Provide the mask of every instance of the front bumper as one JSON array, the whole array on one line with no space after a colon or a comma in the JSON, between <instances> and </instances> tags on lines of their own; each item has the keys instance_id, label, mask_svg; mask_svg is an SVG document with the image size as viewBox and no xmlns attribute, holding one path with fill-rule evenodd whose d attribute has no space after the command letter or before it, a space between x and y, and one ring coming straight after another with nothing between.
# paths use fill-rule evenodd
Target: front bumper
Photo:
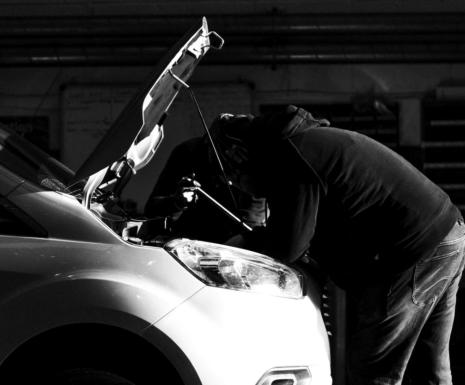
<instances>
[{"instance_id":1,"label":"front bumper","mask_svg":"<svg viewBox=\"0 0 465 385\"><path fill-rule=\"evenodd\" d=\"M310 371L308 367L286 367L284 368L275 368L271 370L264 374L257 384L258 385L311 385L312 381L312 376Z\"/></svg>"},{"instance_id":2,"label":"front bumper","mask_svg":"<svg viewBox=\"0 0 465 385\"><path fill-rule=\"evenodd\" d=\"M172 339L185 354L200 378L202 385L274 385L273 380L276 384L295 385L331 385L329 346L327 335L319 310L308 297L296 300L238 291L209 287L205 287L156 323L156 327ZM302 375L304 369L310 372L311 381L307 381L308 377ZM279 380L290 379L287 383ZM297 379L292 382L292 374Z\"/></svg>"}]
</instances>

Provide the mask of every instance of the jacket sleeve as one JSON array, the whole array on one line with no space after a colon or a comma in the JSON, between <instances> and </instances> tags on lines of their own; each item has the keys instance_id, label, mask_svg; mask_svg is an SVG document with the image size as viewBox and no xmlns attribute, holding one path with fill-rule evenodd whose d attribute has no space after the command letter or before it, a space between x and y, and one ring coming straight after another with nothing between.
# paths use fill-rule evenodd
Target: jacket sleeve
<instances>
[{"instance_id":1,"label":"jacket sleeve","mask_svg":"<svg viewBox=\"0 0 465 385\"><path fill-rule=\"evenodd\" d=\"M316 181L309 180L302 175L297 175L291 172L280 180L275 182L279 185L270 196L270 218L268 224L268 240L266 248L266 252L273 257L287 263L293 263L303 256L308 249L315 232L319 204L322 192L320 184Z\"/></svg>"}]
</instances>

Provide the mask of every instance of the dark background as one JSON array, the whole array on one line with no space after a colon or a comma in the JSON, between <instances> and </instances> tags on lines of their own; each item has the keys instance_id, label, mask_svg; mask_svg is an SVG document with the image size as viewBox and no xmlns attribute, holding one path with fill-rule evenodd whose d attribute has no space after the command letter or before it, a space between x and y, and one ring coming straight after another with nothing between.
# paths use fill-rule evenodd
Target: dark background
<instances>
[{"instance_id":1,"label":"dark background","mask_svg":"<svg viewBox=\"0 0 465 385\"><path fill-rule=\"evenodd\" d=\"M61 0L49 1L0 1L0 127L7 126L28 138L74 169L79 166L166 49L203 16L207 16L210 27L225 38L225 46L220 52L211 50L190 80L209 123L218 112L260 113L292 104L305 107L317 116L329 119L334 126L362 132L379 140L402 154L448 192L455 203L465 211L465 5L463 1L431 0L235 1L186 1ZM125 196L127 206L140 212L171 148L179 141L201 133L200 125L187 95L181 95L165 125L167 139L155 162L128 189ZM328 287L330 298L325 310L331 331L336 385L343 384L345 321L345 298L336 288ZM461 289L451 350L456 384L465 381L465 295Z\"/></svg>"}]
</instances>

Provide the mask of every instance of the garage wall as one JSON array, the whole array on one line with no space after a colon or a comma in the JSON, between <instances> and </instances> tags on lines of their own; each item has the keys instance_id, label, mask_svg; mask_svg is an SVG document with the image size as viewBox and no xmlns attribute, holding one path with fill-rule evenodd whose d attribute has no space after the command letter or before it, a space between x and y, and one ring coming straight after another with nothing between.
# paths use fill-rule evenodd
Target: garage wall
<instances>
[{"instance_id":1,"label":"garage wall","mask_svg":"<svg viewBox=\"0 0 465 385\"><path fill-rule=\"evenodd\" d=\"M413 101L420 100L444 83L460 85L462 79L465 79L465 65L402 65L326 65L278 66L274 68L267 66L199 66L192 80L195 89L205 87L211 91L217 88L220 99L207 97L202 105L203 110L208 114L223 108L229 112L248 112L257 113L261 104L283 104L290 103L301 104L343 102L350 102L356 97L365 95L368 100L379 95L388 100L406 103L411 107ZM0 70L0 116L44 116L49 119L50 141L50 149L67 162L66 156L82 159L83 154L63 154L66 128L63 119L64 109L62 95L67 86L107 87L126 90L139 84L151 68L144 67L120 68L116 67L100 68L9 68ZM154 180L148 175L141 175L146 182L130 195L141 208ZM242 85L250 90L248 101L244 104L241 95L224 92L231 84ZM87 106L87 114L94 115L97 121L102 108L99 103ZM415 122L415 108L400 109L408 114L407 122ZM402 127L408 140L412 140L411 130L418 129L407 124ZM85 97L81 102L86 103ZM81 152L79 148L74 149Z\"/></svg>"},{"instance_id":2,"label":"garage wall","mask_svg":"<svg viewBox=\"0 0 465 385\"><path fill-rule=\"evenodd\" d=\"M86 140L88 127L70 135L70 106L66 107L66 90L81 88L107 90L110 94L122 92L126 95L117 102L93 102L83 94L81 100L74 98L72 103L85 105L85 112L71 114L102 131L115 117L131 89L136 88L150 71L149 63L153 63L173 40L179 37L179 30L194 20L191 15L208 14L212 26L225 34L226 42L222 52L211 51L194 75L192 81L198 88L207 87L219 97L206 98L202 106L205 112L227 109L231 112L258 112L261 105L288 104L352 103L355 99L367 104L384 103L399 103L400 137L403 145L419 146L421 131L421 101L443 84L461 89L465 73L464 34L459 12L465 11L465 4L462 0L386 1L382 0L278 1L257 0L209 1L36 0L0 1L0 17L4 23L0 28L2 51L0 58L0 117L13 118L27 130L24 118L40 119L50 151L75 169L92 146ZM140 178L145 181L129 192L128 199L134 200L140 210L154 181L154 172L142 171ZM224 92L226 85L246 85L249 92L246 104L238 104L245 98Z\"/></svg>"}]
</instances>

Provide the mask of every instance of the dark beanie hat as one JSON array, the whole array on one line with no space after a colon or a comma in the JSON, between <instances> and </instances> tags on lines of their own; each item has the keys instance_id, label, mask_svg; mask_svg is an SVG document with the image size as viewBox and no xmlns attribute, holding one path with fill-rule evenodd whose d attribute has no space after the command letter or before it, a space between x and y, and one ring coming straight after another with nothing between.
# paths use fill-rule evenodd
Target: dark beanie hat
<instances>
[{"instance_id":1,"label":"dark beanie hat","mask_svg":"<svg viewBox=\"0 0 465 385\"><path fill-rule=\"evenodd\" d=\"M248 114L233 114L223 113L216 117L211 126L211 135L222 161L230 173L238 173L248 170L252 165L256 165L264 153L273 151L273 144L278 140L290 137L295 134L309 128L319 126L327 123L316 119L308 112L290 104L287 108L259 116L255 116Z\"/></svg>"},{"instance_id":2,"label":"dark beanie hat","mask_svg":"<svg viewBox=\"0 0 465 385\"><path fill-rule=\"evenodd\" d=\"M211 125L210 130L211 135L220 157L228 170L233 172L246 166L249 159L249 149L248 145L252 132L252 123L255 117L252 115L222 113L216 117Z\"/></svg>"}]
</instances>

